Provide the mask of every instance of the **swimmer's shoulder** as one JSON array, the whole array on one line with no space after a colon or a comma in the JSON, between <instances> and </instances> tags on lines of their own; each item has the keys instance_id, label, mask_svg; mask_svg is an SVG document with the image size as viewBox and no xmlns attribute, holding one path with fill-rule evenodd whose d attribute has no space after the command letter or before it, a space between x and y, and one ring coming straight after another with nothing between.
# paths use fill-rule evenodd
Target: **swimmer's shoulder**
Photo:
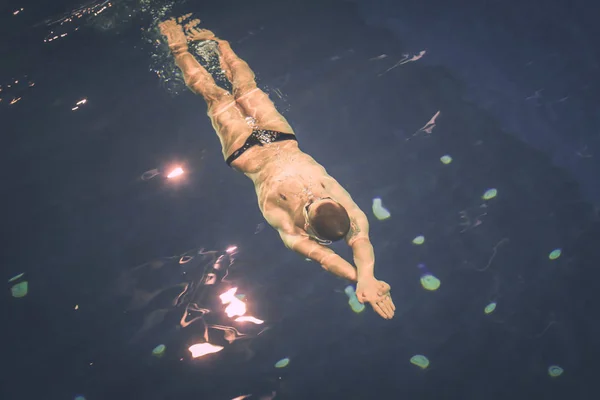
<instances>
[{"instance_id":1,"label":"swimmer's shoulder","mask_svg":"<svg viewBox=\"0 0 600 400\"><path fill-rule=\"evenodd\" d=\"M291 210L290 204L286 204L282 198L283 194L279 193L279 191L271 189L264 199L260 207L264 217L272 227L280 231L284 231L291 234L294 230L295 223L293 213Z\"/></svg>"}]
</instances>

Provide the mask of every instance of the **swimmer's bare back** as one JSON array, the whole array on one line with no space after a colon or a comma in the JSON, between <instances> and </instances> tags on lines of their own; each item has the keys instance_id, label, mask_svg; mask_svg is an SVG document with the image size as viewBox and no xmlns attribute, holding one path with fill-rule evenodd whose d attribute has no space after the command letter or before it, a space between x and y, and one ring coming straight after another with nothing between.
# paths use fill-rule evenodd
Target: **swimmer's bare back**
<instances>
[{"instance_id":1,"label":"swimmer's bare back","mask_svg":"<svg viewBox=\"0 0 600 400\"><path fill-rule=\"evenodd\" d=\"M326 170L310 156L299 149L293 130L287 121L277 110L267 94L257 87L254 74L246 62L235 54L227 41L218 38L209 30L196 28L201 21L195 19L189 20L190 14L163 22L159 26L162 33L166 38L177 65L182 71L186 85L195 93L202 95L208 105L208 115L220 140L224 159L230 161L232 167L244 173L254 182L260 209L268 223L277 230L286 246L302 255L320 263L324 269L340 277L357 282L357 296L360 302L369 302L377 313L387 319L392 318L395 308L390 295L389 284L375 279L373 272L374 264L373 248L368 238L368 222L366 217L339 183L327 174ZM353 249L356 268L328 248L310 238L304 229L302 209L309 196L332 197L345 207L350 217L352 228L345 240ZM188 51L188 42L206 40L216 41L218 48L219 61L227 79L232 83L232 93L218 86L212 77ZM248 146L250 135L266 135L267 143Z\"/></svg>"}]
</instances>

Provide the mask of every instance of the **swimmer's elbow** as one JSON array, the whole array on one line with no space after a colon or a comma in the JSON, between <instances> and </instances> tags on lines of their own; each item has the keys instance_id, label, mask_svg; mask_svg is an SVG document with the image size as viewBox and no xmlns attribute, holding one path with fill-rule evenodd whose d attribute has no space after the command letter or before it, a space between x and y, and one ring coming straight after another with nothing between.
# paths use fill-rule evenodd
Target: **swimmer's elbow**
<instances>
[{"instance_id":1,"label":"swimmer's elbow","mask_svg":"<svg viewBox=\"0 0 600 400\"><path fill-rule=\"evenodd\" d=\"M290 250L295 251L294 247L293 249L293 244L287 241L283 241L284 244L286 248Z\"/></svg>"},{"instance_id":2,"label":"swimmer's elbow","mask_svg":"<svg viewBox=\"0 0 600 400\"><path fill-rule=\"evenodd\" d=\"M358 235L353 235L347 238L346 243L353 249L354 249L358 246L372 246L369 238L368 234L356 234Z\"/></svg>"},{"instance_id":3,"label":"swimmer's elbow","mask_svg":"<svg viewBox=\"0 0 600 400\"><path fill-rule=\"evenodd\" d=\"M295 244L296 244L299 238L295 236L287 234L281 231L279 232L280 236L286 248L291 249L289 250L297 251L295 248Z\"/></svg>"}]
</instances>

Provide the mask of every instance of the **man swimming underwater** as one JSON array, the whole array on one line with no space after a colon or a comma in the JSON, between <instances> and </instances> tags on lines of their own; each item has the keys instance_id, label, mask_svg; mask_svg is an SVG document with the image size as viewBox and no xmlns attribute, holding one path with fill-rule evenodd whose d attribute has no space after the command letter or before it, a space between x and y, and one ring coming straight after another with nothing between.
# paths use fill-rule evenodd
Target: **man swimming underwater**
<instances>
[{"instance_id":1,"label":"man swimming underwater","mask_svg":"<svg viewBox=\"0 0 600 400\"><path fill-rule=\"evenodd\" d=\"M260 209L267 222L278 231L285 246L304 256L317 262L326 270L340 277L356 282L356 296L361 303L368 302L379 315L387 319L393 318L395 307L390 296L390 285L374 278L374 252L368 236L369 226L367 217L354 202L348 192L310 156L300 150L293 130L286 120L277 110L267 94L257 87L254 73L247 64L234 53L228 42L217 37L209 30L196 28L200 22L196 19L183 24L191 14L165 21L159 24L161 32L166 38L177 65L182 71L186 85L192 91L203 96L208 106L208 115L221 142L223 157L228 165L249 177L254 183ZM188 50L188 41L201 41L210 40L217 43L221 67L233 87L232 94L219 86ZM344 238L352 250L356 269L326 245Z\"/></svg>"}]
</instances>

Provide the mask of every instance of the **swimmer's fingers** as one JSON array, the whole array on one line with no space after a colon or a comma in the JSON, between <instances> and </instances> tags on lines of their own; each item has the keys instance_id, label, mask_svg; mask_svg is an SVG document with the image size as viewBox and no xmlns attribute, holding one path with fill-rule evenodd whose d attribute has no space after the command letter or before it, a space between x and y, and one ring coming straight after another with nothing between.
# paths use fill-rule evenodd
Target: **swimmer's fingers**
<instances>
[{"instance_id":1,"label":"swimmer's fingers","mask_svg":"<svg viewBox=\"0 0 600 400\"><path fill-rule=\"evenodd\" d=\"M383 309L381 305L381 303L372 303L372 306L375 312L385 319L389 319L386 312Z\"/></svg>"},{"instance_id":2,"label":"swimmer's fingers","mask_svg":"<svg viewBox=\"0 0 600 400\"><path fill-rule=\"evenodd\" d=\"M381 281L379 283L378 294L379 296L383 296L389 294L389 293L391 290L391 289L390 285L385 282Z\"/></svg>"},{"instance_id":3,"label":"swimmer's fingers","mask_svg":"<svg viewBox=\"0 0 600 400\"><path fill-rule=\"evenodd\" d=\"M388 315L389 315L391 319L394 315L395 311L395 306L393 303L391 296L388 295L386 299L385 299L383 303Z\"/></svg>"},{"instance_id":4,"label":"swimmer's fingers","mask_svg":"<svg viewBox=\"0 0 600 400\"><path fill-rule=\"evenodd\" d=\"M377 300L383 300L385 297L390 296L390 291L392 290L391 286L386 283L382 281L379 282L379 286L377 289L377 296L380 298Z\"/></svg>"},{"instance_id":5,"label":"swimmer's fingers","mask_svg":"<svg viewBox=\"0 0 600 400\"><path fill-rule=\"evenodd\" d=\"M395 311L395 307L393 301L391 297L391 292L388 292L383 294L379 293L378 292L379 298L376 300L379 302L389 305L390 309L393 311Z\"/></svg>"},{"instance_id":6,"label":"swimmer's fingers","mask_svg":"<svg viewBox=\"0 0 600 400\"><path fill-rule=\"evenodd\" d=\"M386 319L391 319L394 315L393 307L393 303L391 302L391 298L387 298L386 300L374 303L373 306L374 310L381 316Z\"/></svg>"},{"instance_id":7,"label":"swimmer's fingers","mask_svg":"<svg viewBox=\"0 0 600 400\"><path fill-rule=\"evenodd\" d=\"M378 291L376 301L380 302L386 300L387 298L391 296L390 292L385 293L379 292Z\"/></svg>"},{"instance_id":8,"label":"swimmer's fingers","mask_svg":"<svg viewBox=\"0 0 600 400\"><path fill-rule=\"evenodd\" d=\"M383 307L387 312L388 315L390 315L390 318L394 316L395 309L395 305L394 305L392 300L390 296L389 295L383 303Z\"/></svg>"},{"instance_id":9,"label":"swimmer's fingers","mask_svg":"<svg viewBox=\"0 0 600 400\"><path fill-rule=\"evenodd\" d=\"M383 301L387 299L387 298L391 298L391 292L389 291L385 292L381 292L381 291L377 293L377 301Z\"/></svg>"}]
</instances>

